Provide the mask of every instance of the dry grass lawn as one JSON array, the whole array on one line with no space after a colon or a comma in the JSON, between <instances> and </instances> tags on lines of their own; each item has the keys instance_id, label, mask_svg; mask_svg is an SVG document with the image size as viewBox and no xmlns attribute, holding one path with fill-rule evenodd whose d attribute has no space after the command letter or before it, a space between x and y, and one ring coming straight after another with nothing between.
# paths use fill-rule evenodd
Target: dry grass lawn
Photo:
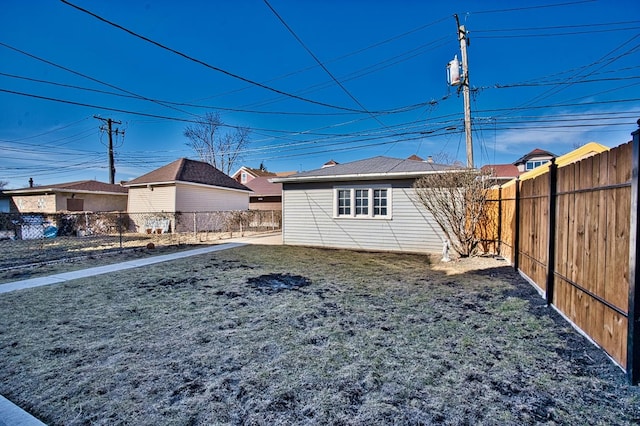
<instances>
[{"instance_id":1,"label":"dry grass lawn","mask_svg":"<svg viewBox=\"0 0 640 426\"><path fill-rule=\"evenodd\" d=\"M637 424L640 420L640 390L626 384L623 372L547 307L535 291L503 263L493 259L471 259L461 263L431 266L426 256L371 253L276 246L247 246L182 260L51 286L0 295L0 393L51 425L118 424L180 425L195 424L273 425L478 424ZM290 280L275 288L269 286L278 275ZM289 283L305 285L287 289Z\"/></svg>"}]
</instances>

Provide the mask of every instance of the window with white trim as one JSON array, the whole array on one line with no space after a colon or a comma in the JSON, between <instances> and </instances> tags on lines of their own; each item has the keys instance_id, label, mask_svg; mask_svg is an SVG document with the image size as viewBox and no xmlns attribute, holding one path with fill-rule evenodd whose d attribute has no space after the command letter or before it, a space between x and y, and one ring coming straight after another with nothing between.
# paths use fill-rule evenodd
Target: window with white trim
<instances>
[{"instance_id":1,"label":"window with white trim","mask_svg":"<svg viewBox=\"0 0 640 426\"><path fill-rule=\"evenodd\" d=\"M338 203L338 216L351 216L351 190L346 189L342 189L337 191Z\"/></svg>"},{"instance_id":2,"label":"window with white trim","mask_svg":"<svg viewBox=\"0 0 640 426\"><path fill-rule=\"evenodd\" d=\"M355 189L355 216L365 215L365 216L369 214L368 206L369 196L369 189Z\"/></svg>"},{"instance_id":3,"label":"window with white trim","mask_svg":"<svg viewBox=\"0 0 640 426\"><path fill-rule=\"evenodd\" d=\"M387 219L391 217L391 205L390 198L391 194L390 187L383 187L377 186L373 187L359 186L351 187L338 187L334 188L334 216L341 218L383 218Z\"/></svg>"},{"instance_id":4,"label":"window with white trim","mask_svg":"<svg viewBox=\"0 0 640 426\"><path fill-rule=\"evenodd\" d=\"M373 216L387 216L387 199L388 201L387 194L388 189L373 189Z\"/></svg>"}]
</instances>

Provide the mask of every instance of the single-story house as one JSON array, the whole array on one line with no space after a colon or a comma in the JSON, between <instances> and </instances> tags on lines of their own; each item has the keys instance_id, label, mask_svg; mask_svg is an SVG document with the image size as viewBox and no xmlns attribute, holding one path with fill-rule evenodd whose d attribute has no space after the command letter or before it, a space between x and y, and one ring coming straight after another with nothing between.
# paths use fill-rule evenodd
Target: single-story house
<instances>
[{"instance_id":1,"label":"single-story house","mask_svg":"<svg viewBox=\"0 0 640 426\"><path fill-rule=\"evenodd\" d=\"M65 183L40 186L32 186L20 189L4 190L4 196L10 198L10 211L22 213L48 213L85 211L96 212L126 211L127 207L127 201L128 189L118 184L110 184L92 180L84 180Z\"/></svg>"},{"instance_id":2,"label":"single-story house","mask_svg":"<svg viewBox=\"0 0 640 426\"><path fill-rule=\"evenodd\" d=\"M194 212L210 212L248 210L251 190L209 164L204 162L182 158L123 184L129 189L128 212L138 231L149 227L144 221L149 222L148 214L165 221L161 227L164 232L175 228L175 224L168 223L161 213Z\"/></svg>"},{"instance_id":3,"label":"single-story house","mask_svg":"<svg viewBox=\"0 0 640 426\"><path fill-rule=\"evenodd\" d=\"M442 251L445 236L429 212L417 201L413 187L415 180L424 175L450 170L450 166L438 164L431 161L420 161L379 156L367 159L325 167L284 177L272 178L271 182L283 184L283 244L294 245L369 250L413 252L422 253Z\"/></svg>"}]
</instances>

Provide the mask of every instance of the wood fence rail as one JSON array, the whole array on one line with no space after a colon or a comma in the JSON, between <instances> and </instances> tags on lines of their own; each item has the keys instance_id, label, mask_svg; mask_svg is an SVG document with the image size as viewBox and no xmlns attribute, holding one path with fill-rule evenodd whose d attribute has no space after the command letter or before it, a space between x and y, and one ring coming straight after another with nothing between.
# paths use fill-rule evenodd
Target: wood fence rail
<instances>
[{"instance_id":1,"label":"wood fence rail","mask_svg":"<svg viewBox=\"0 0 640 426\"><path fill-rule=\"evenodd\" d=\"M640 295L635 295L640 287L640 271L637 267L637 260L640 256L640 218L638 214L640 147L640 130L635 130L631 142L559 168L553 161L547 172L531 179L512 181L492 191L487 224L484 228L482 238L485 249L499 254L509 260L520 273L539 289L548 302L610 355L613 360L626 370L629 381L637 385L640 379Z\"/></svg>"}]
</instances>

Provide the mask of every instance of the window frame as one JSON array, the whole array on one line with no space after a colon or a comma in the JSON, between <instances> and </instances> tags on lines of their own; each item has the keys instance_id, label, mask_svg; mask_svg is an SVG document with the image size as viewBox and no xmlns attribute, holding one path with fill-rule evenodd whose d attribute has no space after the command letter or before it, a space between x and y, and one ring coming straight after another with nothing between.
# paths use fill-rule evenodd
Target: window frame
<instances>
[{"instance_id":1,"label":"window frame","mask_svg":"<svg viewBox=\"0 0 640 426\"><path fill-rule=\"evenodd\" d=\"M541 160L530 160L526 161L525 166L525 170L528 171L532 170L545 164L549 162L551 160L545 159Z\"/></svg>"},{"instance_id":2,"label":"window frame","mask_svg":"<svg viewBox=\"0 0 640 426\"><path fill-rule=\"evenodd\" d=\"M390 184L380 184L376 185L341 185L333 187L333 219L361 219L388 220L392 218L392 188ZM375 195L377 190L381 190L385 191L385 196L379 199L382 205L376 207L375 202ZM340 202L346 198L340 196L349 193L348 203L350 208L348 213L341 213L345 203ZM381 211L384 209L386 214L375 213ZM360 199L360 205L357 203Z\"/></svg>"},{"instance_id":3,"label":"window frame","mask_svg":"<svg viewBox=\"0 0 640 426\"><path fill-rule=\"evenodd\" d=\"M334 211L334 216L338 217L348 217L352 215L352 200L351 193L350 189L344 188L339 188L335 190L334 199L335 206ZM343 197L342 194L349 194L349 197ZM342 200L346 200L343 204ZM340 211L344 210L344 212Z\"/></svg>"}]
</instances>

